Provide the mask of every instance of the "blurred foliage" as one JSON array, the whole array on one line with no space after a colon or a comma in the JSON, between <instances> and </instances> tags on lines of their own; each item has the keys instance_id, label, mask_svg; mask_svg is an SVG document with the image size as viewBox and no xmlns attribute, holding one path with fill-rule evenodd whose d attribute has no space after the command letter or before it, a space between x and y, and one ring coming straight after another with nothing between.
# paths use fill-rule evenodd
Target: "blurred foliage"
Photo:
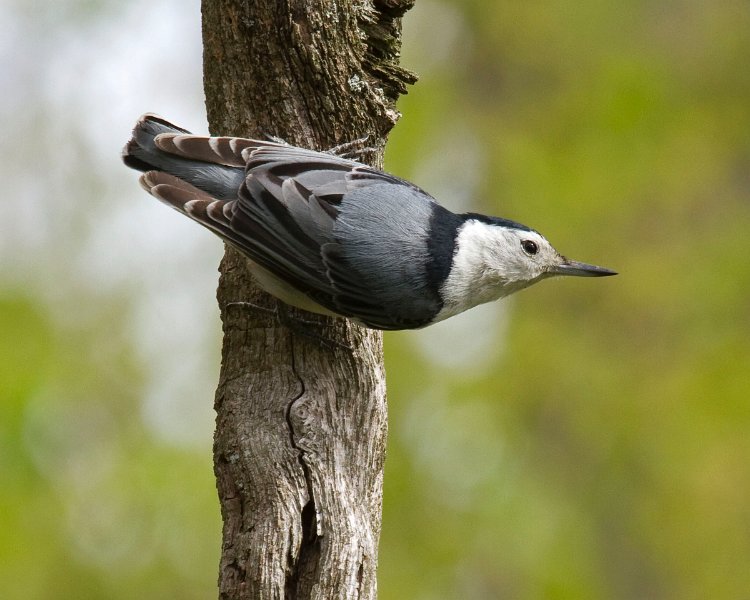
<instances>
[{"instance_id":1,"label":"blurred foliage","mask_svg":"<svg viewBox=\"0 0 750 600\"><path fill-rule=\"evenodd\" d=\"M548 281L508 301L483 308L429 330L386 335L391 426L380 564L381 599L592 599L737 600L750 594L750 228L750 7L745 1L557 1L421 0L405 22L404 65L422 76L399 106L405 116L391 135L387 168L420 184L455 210L479 210L516 219L542 231L564 254L621 271L616 279ZM0 598L36 600L67 598L202 598L214 596L221 525L211 470L210 434L201 433L193 445L176 443L147 423L143 399L158 372L128 331L128 314L140 290L120 287L90 299L98 281L72 285L63 305L34 280L35 268L57 293L62 285L41 262L25 263L22 273L0 268ZM48 25L78 31L80 13L95 12L100 20L116 20L114 2L77 2L62 24L51 18ZM62 240L35 246L54 257ZM82 193L102 191L89 172ZM78 229L67 242L72 249L83 234ZM115 149L108 170L120 172ZM12 152L2 145L7 166Z\"/></svg>"},{"instance_id":2,"label":"blurred foliage","mask_svg":"<svg viewBox=\"0 0 750 600\"><path fill-rule=\"evenodd\" d=\"M381 572L383 598L742 598L750 592L750 323L750 196L750 70L749 6L740 2L570 2L455 2L451 15L464 21L454 49L466 66L447 62L423 79L400 105L405 117L393 136L389 166L407 175L430 148L456 120L481 142L483 168L476 196L479 209L520 220L542 230L563 252L621 270L621 275L609 281L553 281L523 293L513 303L504 359L469 381L417 361L406 336L387 346L392 428ZM427 470L403 441L402 426L415 426L433 436L456 440L455 428L468 428L459 447L424 441L462 458L436 456ZM452 496L467 493L441 470L461 463L483 473L458 513ZM437 411L448 411L442 427L424 427ZM500 459L479 452L483 444L491 451L500 439ZM426 22L434 2L421 7Z\"/></svg>"}]
</instances>

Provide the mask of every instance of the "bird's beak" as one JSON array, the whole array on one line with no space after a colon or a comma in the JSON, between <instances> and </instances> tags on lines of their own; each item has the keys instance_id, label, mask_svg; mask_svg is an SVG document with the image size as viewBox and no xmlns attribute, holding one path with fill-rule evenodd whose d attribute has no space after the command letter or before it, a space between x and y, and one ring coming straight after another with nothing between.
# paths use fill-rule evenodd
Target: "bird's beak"
<instances>
[{"instance_id":1,"label":"bird's beak","mask_svg":"<svg viewBox=\"0 0 750 600\"><path fill-rule=\"evenodd\" d=\"M558 275L573 276L596 277L616 275L618 273L606 268L563 258L562 262L551 270L551 274Z\"/></svg>"}]
</instances>

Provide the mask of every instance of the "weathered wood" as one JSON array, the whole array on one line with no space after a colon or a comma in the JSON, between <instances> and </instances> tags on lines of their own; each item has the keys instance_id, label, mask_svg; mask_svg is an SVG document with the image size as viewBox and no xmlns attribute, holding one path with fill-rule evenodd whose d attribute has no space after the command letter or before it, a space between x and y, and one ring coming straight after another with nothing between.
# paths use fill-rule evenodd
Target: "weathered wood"
<instances>
[{"instance_id":1,"label":"weathered wood","mask_svg":"<svg viewBox=\"0 0 750 600\"><path fill-rule=\"evenodd\" d=\"M374 598L387 422L381 335L339 319L328 319L280 305L254 285L241 255L228 247L221 265L218 297L224 329L221 376L216 396L217 425L214 447L215 469L224 525L219 598ZM287 0L203 0L204 78L208 118L212 134L254 136L272 134L304 147L327 148L368 135L367 145L380 150L369 157L379 165L386 135L396 121L395 99L415 77L398 66L401 16L414 0Z\"/></svg>"}]
</instances>

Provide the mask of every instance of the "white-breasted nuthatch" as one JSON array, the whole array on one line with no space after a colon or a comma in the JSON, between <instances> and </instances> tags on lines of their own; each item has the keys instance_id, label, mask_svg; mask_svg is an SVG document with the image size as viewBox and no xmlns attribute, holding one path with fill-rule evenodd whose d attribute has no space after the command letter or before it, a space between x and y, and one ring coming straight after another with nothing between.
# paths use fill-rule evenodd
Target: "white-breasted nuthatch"
<instances>
[{"instance_id":1,"label":"white-breasted nuthatch","mask_svg":"<svg viewBox=\"0 0 750 600\"><path fill-rule=\"evenodd\" d=\"M564 258L540 233L515 221L472 213L452 214L416 185L336 154L309 150L275 142L240 138L195 136L157 116L146 113L137 123L122 156L126 165L143 172L140 183L153 196L219 235L249 258L251 271L262 288L286 303L313 312L350 318L368 327L387 330L420 328L438 322L482 303L499 299L548 277L559 275L592 276L615 275L614 271Z\"/></svg>"}]
</instances>

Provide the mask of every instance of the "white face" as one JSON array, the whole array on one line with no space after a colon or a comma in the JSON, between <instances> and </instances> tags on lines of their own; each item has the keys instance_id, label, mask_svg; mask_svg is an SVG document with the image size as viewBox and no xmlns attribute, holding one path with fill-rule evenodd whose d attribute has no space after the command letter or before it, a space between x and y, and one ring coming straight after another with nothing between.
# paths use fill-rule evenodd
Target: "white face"
<instances>
[{"instance_id":1,"label":"white face","mask_svg":"<svg viewBox=\"0 0 750 600\"><path fill-rule=\"evenodd\" d=\"M560 255L543 236L536 232L501 226L478 220L469 220L459 230L452 268L440 291L445 305L435 320L440 320L482 303L492 301L520 290L544 278L559 275L592 276L615 275L613 271L592 265L571 261Z\"/></svg>"},{"instance_id":2,"label":"white face","mask_svg":"<svg viewBox=\"0 0 750 600\"><path fill-rule=\"evenodd\" d=\"M563 259L544 237L537 233L502 227L475 220L469 220L461 227L457 240L457 248L451 272L441 288L444 306L436 320L446 318L476 305L495 300L518 291L551 274L548 270L549 266L559 264Z\"/></svg>"},{"instance_id":3,"label":"white face","mask_svg":"<svg viewBox=\"0 0 750 600\"><path fill-rule=\"evenodd\" d=\"M563 262L563 258L542 235L536 232L494 227L496 236L496 243L490 246L485 247L485 258L487 266L498 274L499 278L514 287L519 284L523 287L536 281L541 278L552 274L550 270Z\"/></svg>"}]
</instances>

